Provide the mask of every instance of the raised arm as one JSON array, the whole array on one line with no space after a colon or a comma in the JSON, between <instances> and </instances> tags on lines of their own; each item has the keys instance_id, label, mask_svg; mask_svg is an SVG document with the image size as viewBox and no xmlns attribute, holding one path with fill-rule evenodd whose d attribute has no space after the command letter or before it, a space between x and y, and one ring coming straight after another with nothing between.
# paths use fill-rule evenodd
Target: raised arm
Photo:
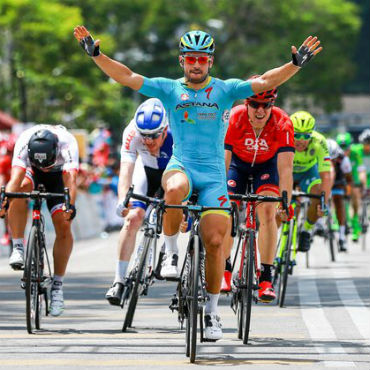
<instances>
[{"instance_id":1,"label":"raised arm","mask_svg":"<svg viewBox=\"0 0 370 370\"><path fill-rule=\"evenodd\" d=\"M83 26L77 26L74 30L74 35L75 37L82 47L104 73L117 82L134 90L139 90L143 84L144 76L135 73L125 65L118 62L101 53L99 48L100 40L94 40L87 29Z\"/></svg>"},{"instance_id":2,"label":"raised arm","mask_svg":"<svg viewBox=\"0 0 370 370\"><path fill-rule=\"evenodd\" d=\"M284 83L299 71L311 58L319 53L323 47L319 47L320 41L315 37L309 36L304 42L298 50L295 46L291 46L292 56L292 61L281 66L280 67L269 70L259 77L251 80L251 86L254 93L258 93L272 89Z\"/></svg>"}]
</instances>

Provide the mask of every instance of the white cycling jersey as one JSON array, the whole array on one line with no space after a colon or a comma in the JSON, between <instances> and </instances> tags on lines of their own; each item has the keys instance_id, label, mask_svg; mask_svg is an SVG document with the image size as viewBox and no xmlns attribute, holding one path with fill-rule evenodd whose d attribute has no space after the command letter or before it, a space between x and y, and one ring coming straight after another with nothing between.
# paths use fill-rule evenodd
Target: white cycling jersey
<instances>
[{"instance_id":1,"label":"white cycling jersey","mask_svg":"<svg viewBox=\"0 0 370 370\"><path fill-rule=\"evenodd\" d=\"M172 154L172 135L168 129L167 136L164 143L160 149L159 156L155 156L151 154L144 143L142 138L140 134L136 129L134 119L129 124L125 129L123 133L122 139L121 156L121 162L135 163L137 159L138 155L140 155L142 164L146 167L149 167L155 169L163 169L166 167L169 160Z\"/></svg>"},{"instance_id":2,"label":"white cycling jersey","mask_svg":"<svg viewBox=\"0 0 370 370\"><path fill-rule=\"evenodd\" d=\"M55 165L48 171L54 172L61 171L66 172L74 170L78 171L79 165L79 154L77 141L73 135L62 125L56 125L58 126L39 124L41 125L36 125L24 131L19 137L16 142L12 162L12 167L20 167L26 169L31 166L28 156L28 143L32 135L37 131L42 129L49 130L58 136L58 150Z\"/></svg>"}]
</instances>

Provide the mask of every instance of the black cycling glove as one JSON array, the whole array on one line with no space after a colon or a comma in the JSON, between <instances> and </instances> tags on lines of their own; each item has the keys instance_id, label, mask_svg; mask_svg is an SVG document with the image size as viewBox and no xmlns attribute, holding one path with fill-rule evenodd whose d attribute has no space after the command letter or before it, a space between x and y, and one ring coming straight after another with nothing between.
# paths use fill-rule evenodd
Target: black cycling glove
<instances>
[{"instance_id":1,"label":"black cycling glove","mask_svg":"<svg viewBox=\"0 0 370 370\"><path fill-rule=\"evenodd\" d=\"M309 62L309 61L314 55L307 46L301 46L298 50L296 54L292 54L292 60L293 64L299 67L302 67Z\"/></svg>"},{"instance_id":2,"label":"black cycling glove","mask_svg":"<svg viewBox=\"0 0 370 370\"><path fill-rule=\"evenodd\" d=\"M89 35L80 40L80 44L81 46L90 57L95 57L100 55L99 45L95 45L95 42L93 38Z\"/></svg>"}]
</instances>

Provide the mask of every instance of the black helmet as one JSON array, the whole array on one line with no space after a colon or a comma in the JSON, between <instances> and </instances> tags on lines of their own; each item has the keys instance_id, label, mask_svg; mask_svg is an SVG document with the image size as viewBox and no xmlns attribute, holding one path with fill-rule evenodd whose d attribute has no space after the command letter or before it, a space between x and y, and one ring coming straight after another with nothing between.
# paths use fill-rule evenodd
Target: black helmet
<instances>
[{"instance_id":1,"label":"black helmet","mask_svg":"<svg viewBox=\"0 0 370 370\"><path fill-rule=\"evenodd\" d=\"M55 134L50 131L45 129L41 129L33 134L30 139L28 145L28 153L29 159L31 163L34 167L42 169L52 166L56 161L57 154L58 138Z\"/></svg>"}]
</instances>

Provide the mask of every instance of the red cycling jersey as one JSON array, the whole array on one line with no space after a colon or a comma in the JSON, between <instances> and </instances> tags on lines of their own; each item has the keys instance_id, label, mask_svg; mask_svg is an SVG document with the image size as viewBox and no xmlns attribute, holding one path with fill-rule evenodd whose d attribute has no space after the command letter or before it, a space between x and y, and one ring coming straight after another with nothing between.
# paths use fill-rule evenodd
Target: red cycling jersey
<instances>
[{"instance_id":1,"label":"red cycling jersey","mask_svg":"<svg viewBox=\"0 0 370 370\"><path fill-rule=\"evenodd\" d=\"M231 151L239 158L245 162L252 163L263 163L270 159L280 152L294 152L294 130L293 125L287 113L277 107L273 107L271 111L271 115L265 126L257 138L248 118L247 108L245 104L236 106L232 110L229 125L225 140L225 148Z\"/></svg>"}]
</instances>

